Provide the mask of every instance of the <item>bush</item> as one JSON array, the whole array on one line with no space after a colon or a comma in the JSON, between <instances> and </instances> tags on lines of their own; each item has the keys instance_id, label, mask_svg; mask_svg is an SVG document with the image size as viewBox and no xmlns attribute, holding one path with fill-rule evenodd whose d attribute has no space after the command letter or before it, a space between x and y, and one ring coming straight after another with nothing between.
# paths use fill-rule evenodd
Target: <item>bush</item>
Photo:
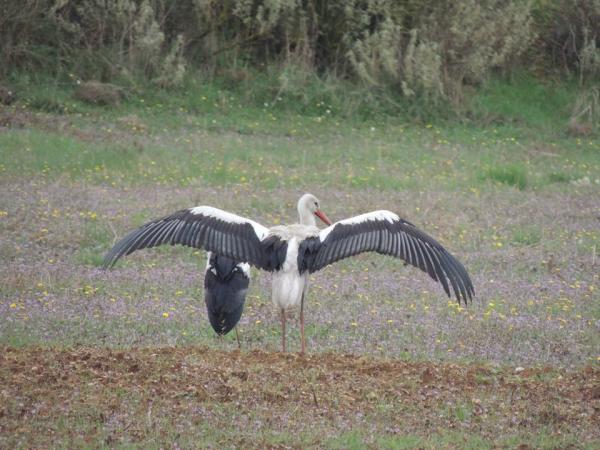
<instances>
[{"instance_id":1,"label":"bush","mask_svg":"<svg viewBox=\"0 0 600 450\"><path fill-rule=\"evenodd\" d=\"M8 69L42 70L57 73L68 71L77 73L78 78L111 81L120 77L130 78L138 76L163 83L167 78L172 83L181 81L186 66L182 59L183 38L178 35L168 37L160 24L163 17L160 12L167 2L145 0L141 1L127 0L86 0L82 1L54 0L7 0L0 16L0 47L1 69L5 76Z\"/></svg>"},{"instance_id":2,"label":"bush","mask_svg":"<svg viewBox=\"0 0 600 450\"><path fill-rule=\"evenodd\" d=\"M315 77L359 83L372 96L392 104L397 94L416 104L461 106L466 91L483 83L492 71L507 71L516 66L547 61L578 72L583 79L592 79L600 73L598 34L599 0L575 0L575 9L571 8L573 0L537 0L518 2L498 0L94 0L4 0L0 14L0 77L13 69L42 70L56 74L73 74L76 78L121 84L150 81L163 88L180 87L191 67L211 76L225 74L234 83L245 74L270 68L281 71L272 90L300 97L303 84ZM520 58L527 50L530 62ZM529 45L543 41L547 46ZM393 92L386 100L384 92Z\"/></svg>"},{"instance_id":3,"label":"bush","mask_svg":"<svg viewBox=\"0 0 600 450\"><path fill-rule=\"evenodd\" d=\"M422 95L434 101L448 98L460 104L464 84L472 85L482 83L492 69L506 67L521 54L533 37L531 23L530 4L526 2L513 3L496 0L461 0L457 1L430 1L409 3L409 8L376 11L387 18L374 26L372 20L363 19L357 22L367 24L363 36L355 41L349 54L349 58L355 71L360 78L368 82L381 82L390 81L401 87L403 93L407 96ZM372 10L362 11L356 14L372 14ZM407 29L405 23L412 28Z\"/></svg>"},{"instance_id":4,"label":"bush","mask_svg":"<svg viewBox=\"0 0 600 450\"><path fill-rule=\"evenodd\" d=\"M533 11L539 36L538 45L543 51L537 51L537 56L542 59L542 65L547 70L557 70L566 75L576 74L582 84L600 77L600 0L537 0Z\"/></svg>"}]
</instances>

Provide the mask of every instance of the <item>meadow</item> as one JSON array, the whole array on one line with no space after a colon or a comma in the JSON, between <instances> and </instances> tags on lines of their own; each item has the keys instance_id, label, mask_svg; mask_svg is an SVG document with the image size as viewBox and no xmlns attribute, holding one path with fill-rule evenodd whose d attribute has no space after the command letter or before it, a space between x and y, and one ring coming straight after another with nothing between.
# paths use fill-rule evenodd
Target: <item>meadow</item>
<instances>
[{"instance_id":1,"label":"meadow","mask_svg":"<svg viewBox=\"0 0 600 450\"><path fill-rule=\"evenodd\" d=\"M190 447L485 448L593 448L600 444L600 145L597 136L569 136L566 130L565 92L540 86L509 90L493 85L480 96L482 112L477 120L413 121L399 117L346 118L325 100L302 112L274 104L248 107L233 93L208 86L180 96L158 92L132 96L116 108L93 107L72 99L70 89L40 86L12 106L0 107L0 375L0 446L7 448L53 447L134 448ZM242 348L238 350L234 335L219 341L208 324L203 301L204 251L174 246L136 252L109 271L99 269L105 252L125 233L149 220L182 208L207 204L244 215L267 225L294 222L296 199L305 192L316 194L332 221L375 209L390 209L435 237L465 264L474 282L477 298L467 307L445 297L440 286L416 269L391 258L367 254L338 263L312 275L306 313L309 355L300 357L297 316L289 328L290 354L279 354L279 320L270 300L270 275L254 270L245 311L239 326Z\"/></svg>"}]
</instances>

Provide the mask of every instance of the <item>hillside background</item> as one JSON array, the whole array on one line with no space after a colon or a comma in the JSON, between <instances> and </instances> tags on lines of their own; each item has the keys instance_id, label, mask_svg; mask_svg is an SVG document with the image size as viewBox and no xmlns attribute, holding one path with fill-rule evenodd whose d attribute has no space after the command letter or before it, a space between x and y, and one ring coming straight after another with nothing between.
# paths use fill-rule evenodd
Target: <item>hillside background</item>
<instances>
[{"instance_id":1,"label":"hillside background","mask_svg":"<svg viewBox=\"0 0 600 450\"><path fill-rule=\"evenodd\" d=\"M237 93L242 104L316 114L326 113L346 117L400 116L409 120L451 116L486 123L516 119L493 106L483 92L493 84L497 94L519 98L534 89L550 88L553 96L541 95L549 110L560 104L560 113L572 134L590 134L597 125L600 103L600 0L537 0L527 1L347 0L329 1L307 0L79 0L3 0L0 12L0 77L5 89L31 99L35 107L51 110L65 108L55 95L32 95L31 85L49 84L59 90L73 89L86 80L109 83L121 89L119 95L128 99L158 89L193 96L209 86L216 90ZM105 99L83 94L99 102L112 102ZM227 102L227 94L221 94L220 102Z\"/></svg>"}]
</instances>

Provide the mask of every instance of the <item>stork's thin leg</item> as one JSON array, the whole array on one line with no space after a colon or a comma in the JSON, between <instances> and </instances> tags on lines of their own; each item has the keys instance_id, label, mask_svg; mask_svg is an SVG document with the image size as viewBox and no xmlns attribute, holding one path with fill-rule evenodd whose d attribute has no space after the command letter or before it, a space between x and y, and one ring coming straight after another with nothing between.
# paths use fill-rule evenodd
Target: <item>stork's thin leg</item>
<instances>
[{"instance_id":1,"label":"stork's thin leg","mask_svg":"<svg viewBox=\"0 0 600 450\"><path fill-rule=\"evenodd\" d=\"M300 314L300 321L301 341L301 354L305 354L305 344L304 323L304 293L303 291L301 299Z\"/></svg>"},{"instance_id":2,"label":"stork's thin leg","mask_svg":"<svg viewBox=\"0 0 600 450\"><path fill-rule=\"evenodd\" d=\"M237 326L235 328L236 337L238 345L238 349L241 349L240 339L239 336Z\"/></svg>"},{"instance_id":3,"label":"stork's thin leg","mask_svg":"<svg viewBox=\"0 0 600 450\"><path fill-rule=\"evenodd\" d=\"M286 347L285 328L286 323L285 310L283 307L281 310L281 316L282 336L282 352L286 352Z\"/></svg>"}]
</instances>

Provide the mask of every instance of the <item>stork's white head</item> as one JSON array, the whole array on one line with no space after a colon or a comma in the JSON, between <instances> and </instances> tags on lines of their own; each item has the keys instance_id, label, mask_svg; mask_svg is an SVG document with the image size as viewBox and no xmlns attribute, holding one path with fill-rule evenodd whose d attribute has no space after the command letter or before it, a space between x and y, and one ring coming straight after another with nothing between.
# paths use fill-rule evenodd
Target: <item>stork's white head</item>
<instances>
[{"instance_id":1,"label":"stork's white head","mask_svg":"<svg viewBox=\"0 0 600 450\"><path fill-rule=\"evenodd\" d=\"M297 205L300 223L306 225L311 225L316 226L315 216L328 225L331 225L332 223L322 210L321 212L319 200L313 194L305 193L299 200Z\"/></svg>"}]
</instances>

